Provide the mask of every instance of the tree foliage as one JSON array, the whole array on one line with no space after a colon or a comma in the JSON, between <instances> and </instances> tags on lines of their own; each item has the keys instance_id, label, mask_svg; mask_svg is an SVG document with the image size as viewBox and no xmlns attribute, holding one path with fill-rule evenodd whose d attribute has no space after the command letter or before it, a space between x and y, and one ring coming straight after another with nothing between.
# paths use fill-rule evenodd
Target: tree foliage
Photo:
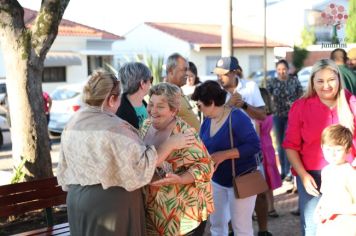
<instances>
[{"instance_id":1,"label":"tree foliage","mask_svg":"<svg viewBox=\"0 0 356 236\"><path fill-rule=\"evenodd\" d=\"M53 175L52 170L52 166L49 149L47 123L44 110L44 102L42 96L42 92L41 81L45 58L58 33L58 28L64 12L70 0L42 0L40 9L35 19L29 28L25 25L24 16L24 8L15 0L0 0L0 40L3 53L6 71L6 80L10 111L10 115L12 127L11 131L13 158L17 164L24 162L23 170L25 174L24 178L27 180L48 177Z\"/></svg>"},{"instance_id":2,"label":"tree foliage","mask_svg":"<svg viewBox=\"0 0 356 236\"><path fill-rule=\"evenodd\" d=\"M349 3L348 18L346 22L346 39L348 43L356 43L356 0L349 0Z\"/></svg>"},{"instance_id":3,"label":"tree foliage","mask_svg":"<svg viewBox=\"0 0 356 236\"><path fill-rule=\"evenodd\" d=\"M308 48L306 47L315 44L316 40L316 37L314 28L311 27L308 31L308 29L304 27L301 33L302 42L301 44L301 48Z\"/></svg>"},{"instance_id":4,"label":"tree foliage","mask_svg":"<svg viewBox=\"0 0 356 236\"><path fill-rule=\"evenodd\" d=\"M304 64L304 61L307 57L309 52L306 49L298 47L299 46L294 46L294 50L292 58L292 63L298 72L302 68Z\"/></svg>"}]
</instances>

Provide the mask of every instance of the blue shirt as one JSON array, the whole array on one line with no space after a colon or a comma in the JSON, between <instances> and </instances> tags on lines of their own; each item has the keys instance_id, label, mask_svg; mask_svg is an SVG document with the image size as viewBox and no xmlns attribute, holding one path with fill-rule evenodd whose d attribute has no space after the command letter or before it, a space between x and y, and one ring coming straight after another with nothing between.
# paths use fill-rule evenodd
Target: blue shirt
<instances>
[{"instance_id":1,"label":"blue shirt","mask_svg":"<svg viewBox=\"0 0 356 236\"><path fill-rule=\"evenodd\" d=\"M250 118L238 109L233 109L231 113L234 145L238 150L240 154L240 158L234 159L235 165L236 175L239 175L247 171L255 169L257 165L255 154L260 151L260 142L252 123L251 122ZM212 136L210 136L210 130L211 120L210 118L206 118L203 123L200 130L200 136L202 140L209 152L211 154L218 151L222 151L231 149L229 130L229 117L217 132ZM225 187L232 187L232 159L227 159L220 164L213 175L213 181Z\"/></svg>"},{"instance_id":2,"label":"blue shirt","mask_svg":"<svg viewBox=\"0 0 356 236\"><path fill-rule=\"evenodd\" d=\"M139 107L134 107L135 112L137 117L139 121L139 127L141 128L142 125L144 120L148 118L148 114L145 106L143 105Z\"/></svg>"}]
</instances>

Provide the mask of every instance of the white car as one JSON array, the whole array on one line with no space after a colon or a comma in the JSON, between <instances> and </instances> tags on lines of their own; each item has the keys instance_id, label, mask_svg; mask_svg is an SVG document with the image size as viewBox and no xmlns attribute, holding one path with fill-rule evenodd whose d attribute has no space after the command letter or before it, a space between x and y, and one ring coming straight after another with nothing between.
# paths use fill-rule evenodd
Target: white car
<instances>
[{"instance_id":1,"label":"white car","mask_svg":"<svg viewBox=\"0 0 356 236\"><path fill-rule=\"evenodd\" d=\"M305 67L300 70L297 74L298 74L298 78L302 86L304 91L306 90L308 83L309 80L311 75L312 67L313 66L307 66L309 67Z\"/></svg>"},{"instance_id":2,"label":"white car","mask_svg":"<svg viewBox=\"0 0 356 236\"><path fill-rule=\"evenodd\" d=\"M83 105L82 98L82 91L84 86L83 82L79 84L73 84L61 86L57 88L51 93L52 105L50 112L50 119L48 127L49 131L53 133L58 133L60 134L63 130L65 126L74 113L80 109Z\"/></svg>"}]
</instances>

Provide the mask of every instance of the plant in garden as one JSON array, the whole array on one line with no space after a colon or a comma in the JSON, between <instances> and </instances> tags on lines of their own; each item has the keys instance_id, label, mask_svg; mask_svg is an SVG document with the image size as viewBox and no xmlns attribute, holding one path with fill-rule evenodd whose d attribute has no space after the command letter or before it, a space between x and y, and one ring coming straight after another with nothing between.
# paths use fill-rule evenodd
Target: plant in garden
<instances>
[{"instance_id":1,"label":"plant in garden","mask_svg":"<svg viewBox=\"0 0 356 236\"><path fill-rule=\"evenodd\" d=\"M349 15L346 22L346 41L349 43L356 43L356 4L356 0L349 0L349 7L348 11Z\"/></svg>"}]
</instances>

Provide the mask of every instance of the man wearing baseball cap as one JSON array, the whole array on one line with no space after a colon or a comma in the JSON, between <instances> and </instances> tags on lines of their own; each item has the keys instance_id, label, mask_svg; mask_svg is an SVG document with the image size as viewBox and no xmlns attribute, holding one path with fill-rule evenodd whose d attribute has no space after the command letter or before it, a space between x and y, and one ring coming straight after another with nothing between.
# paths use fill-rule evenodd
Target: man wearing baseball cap
<instances>
[{"instance_id":1,"label":"man wearing baseball cap","mask_svg":"<svg viewBox=\"0 0 356 236\"><path fill-rule=\"evenodd\" d=\"M353 48L349 50L347 55L349 60L348 63L350 69L355 73L356 73L356 48Z\"/></svg>"},{"instance_id":2,"label":"man wearing baseball cap","mask_svg":"<svg viewBox=\"0 0 356 236\"><path fill-rule=\"evenodd\" d=\"M234 106L238 108L242 108L249 117L253 119L263 120L266 116L264 108L265 105L257 85L254 81L248 81L242 78L242 69L239 64L237 58L232 56L230 57L223 57L218 60L215 68L213 72L215 74L218 76L218 81L224 89L228 92L227 101L228 105Z\"/></svg>"},{"instance_id":3,"label":"man wearing baseball cap","mask_svg":"<svg viewBox=\"0 0 356 236\"><path fill-rule=\"evenodd\" d=\"M254 81L243 79L242 69L237 58L231 56L229 57L223 57L219 59L213 72L218 76L218 81L224 89L228 92L226 100L228 105L240 108L249 116L251 120L257 119L258 120L263 120L267 116L264 108L265 104L262 97L258 85ZM257 195L255 210L256 211L259 228L258 236L269 236L273 235L268 231L267 223L268 213L268 205L266 195L266 193L262 193ZM259 170L263 171L262 163L260 163Z\"/></svg>"}]
</instances>

